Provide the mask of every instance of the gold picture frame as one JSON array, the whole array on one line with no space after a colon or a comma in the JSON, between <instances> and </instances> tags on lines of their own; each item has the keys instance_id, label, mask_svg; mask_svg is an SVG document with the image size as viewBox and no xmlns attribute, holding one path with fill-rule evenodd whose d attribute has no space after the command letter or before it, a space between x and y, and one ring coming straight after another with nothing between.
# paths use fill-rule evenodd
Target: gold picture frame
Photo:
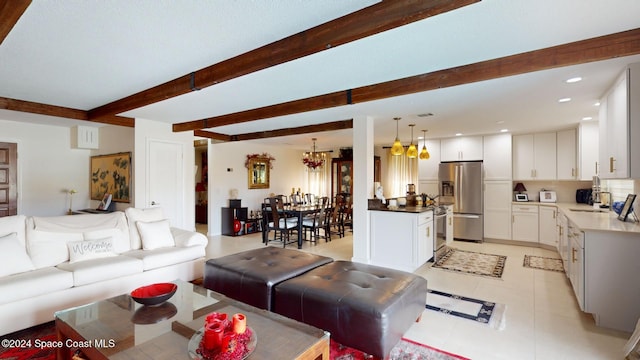
<instances>
[{"instance_id":1,"label":"gold picture frame","mask_svg":"<svg viewBox=\"0 0 640 360\"><path fill-rule=\"evenodd\" d=\"M249 189L265 189L270 187L270 158L266 157L253 157L248 159L248 185Z\"/></svg>"},{"instance_id":2,"label":"gold picture frame","mask_svg":"<svg viewBox=\"0 0 640 360\"><path fill-rule=\"evenodd\" d=\"M130 203L131 175L131 152L122 152L113 154L93 156L91 158L90 188L91 200L102 200L105 194L112 194L112 201Z\"/></svg>"}]
</instances>

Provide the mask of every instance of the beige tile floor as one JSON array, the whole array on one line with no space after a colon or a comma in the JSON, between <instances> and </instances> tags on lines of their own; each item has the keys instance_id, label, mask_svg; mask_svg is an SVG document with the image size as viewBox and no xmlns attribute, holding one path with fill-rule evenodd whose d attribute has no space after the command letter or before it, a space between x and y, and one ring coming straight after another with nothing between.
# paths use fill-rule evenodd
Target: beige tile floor
<instances>
[{"instance_id":1,"label":"beige tile floor","mask_svg":"<svg viewBox=\"0 0 640 360\"><path fill-rule=\"evenodd\" d=\"M409 339L477 360L482 359L516 359L520 360L565 359L623 359L622 349L630 334L596 327L591 316L580 311L567 278L562 273L524 268L522 264L524 255L557 257L556 253L544 249L489 243L480 244L467 242L455 241L453 246L460 249L508 256L502 280L492 279L431 268L431 261L415 272L426 278L431 289L506 304L504 329L493 329L483 324L426 310L420 322L413 325L405 335ZM264 246L258 233L239 237L211 236L207 252L207 258L216 257ZM339 259L350 260L352 253L352 238L348 236L328 243L304 244L303 250Z\"/></svg>"}]
</instances>

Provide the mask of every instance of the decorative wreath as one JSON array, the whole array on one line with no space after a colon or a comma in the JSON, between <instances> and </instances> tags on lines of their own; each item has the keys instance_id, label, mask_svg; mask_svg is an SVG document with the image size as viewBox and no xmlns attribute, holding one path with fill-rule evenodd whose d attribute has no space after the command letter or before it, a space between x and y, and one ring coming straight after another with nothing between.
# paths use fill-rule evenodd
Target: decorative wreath
<instances>
[{"instance_id":1,"label":"decorative wreath","mask_svg":"<svg viewBox=\"0 0 640 360\"><path fill-rule=\"evenodd\" d=\"M258 158L264 158L268 160L270 169L273 169L273 165L272 162L276 159L268 153L264 152L266 153L258 154L248 154L246 155L245 168L249 169L249 163L251 159Z\"/></svg>"}]
</instances>

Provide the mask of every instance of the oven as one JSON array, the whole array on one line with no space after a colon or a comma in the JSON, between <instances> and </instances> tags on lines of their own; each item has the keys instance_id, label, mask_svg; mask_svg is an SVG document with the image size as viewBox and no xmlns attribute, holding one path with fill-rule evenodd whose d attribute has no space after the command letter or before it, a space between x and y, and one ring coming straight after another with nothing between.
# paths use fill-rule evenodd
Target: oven
<instances>
[{"instance_id":1,"label":"oven","mask_svg":"<svg viewBox=\"0 0 640 360\"><path fill-rule=\"evenodd\" d=\"M446 207L439 207L434 208L434 256L433 261L436 262L439 260L446 251L446 235L447 227L446 220L447 214Z\"/></svg>"}]
</instances>

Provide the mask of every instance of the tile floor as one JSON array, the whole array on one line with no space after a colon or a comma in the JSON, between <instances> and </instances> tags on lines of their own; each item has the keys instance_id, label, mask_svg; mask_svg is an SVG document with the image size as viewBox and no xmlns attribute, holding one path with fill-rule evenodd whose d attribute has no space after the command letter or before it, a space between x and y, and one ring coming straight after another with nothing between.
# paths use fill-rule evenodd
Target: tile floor
<instances>
[{"instance_id":1,"label":"tile floor","mask_svg":"<svg viewBox=\"0 0 640 360\"><path fill-rule=\"evenodd\" d=\"M556 253L544 249L491 243L478 244L467 242L455 241L453 246L460 249L508 256L502 280L492 279L431 268L431 261L415 272L426 278L431 289L506 304L505 323L502 330L492 329L483 324L426 310L420 322L413 325L405 335L410 339L476 360L485 359L515 359L519 360L566 359L623 359L622 350L630 334L596 327L591 316L580 311L568 280L562 273L524 268L522 264L524 255L557 257ZM207 251L208 259L263 246L259 233L240 237L212 236ZM348 236L328 243L322 242L316 245L305 243L303 250L339 259L350 260L352 253L352 238Z\"/></svg>"}]
</instances>

